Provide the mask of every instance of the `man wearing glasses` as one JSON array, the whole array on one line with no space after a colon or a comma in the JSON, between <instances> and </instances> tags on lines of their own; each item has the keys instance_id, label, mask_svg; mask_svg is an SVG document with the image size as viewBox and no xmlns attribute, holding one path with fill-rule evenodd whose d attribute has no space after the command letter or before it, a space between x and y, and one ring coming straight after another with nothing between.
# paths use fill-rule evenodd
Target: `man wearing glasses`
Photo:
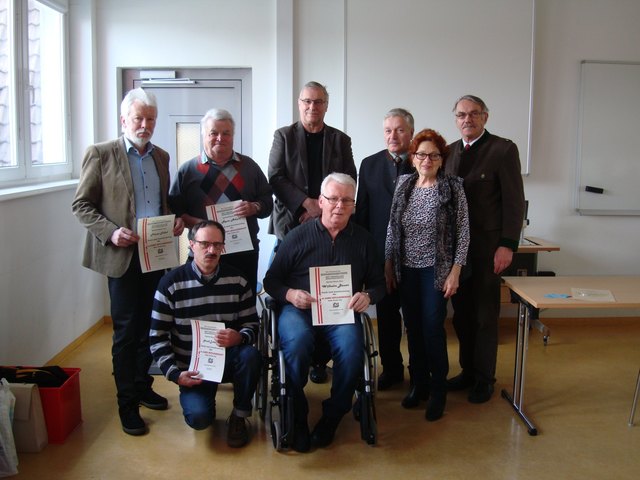
<instances>
[{"instance_id":1,"label":"man wearing glasses","mask_svg":"<svg viewBox=\"0 0 640 480\"><path fill-rule=\"evenodd\" d=\"M446 172L462 177L469 210L471 238L467 266L471 269L469 278L461 282L457 294L451 298L454 309L453 324L460 343L459 361L463 371L448 381L448 389L452 391L470 388L468 400L473 403L483 403L491 399L494 389L498 341L498 322L500 307L500 274L511 264L513 253L517 250L524 217L524 195L519 156L517 146L511 141L489 133L484 127L488 119L489 111L483 100L475 96L466 95L455 101L454 112L456 124L463 138L449 145L450 155L446 167Z\"/></svg>"},{"instance_id":2,"label":"man wearing glasses","mask_svg":"<svg viewBox=\"0 0 640 480\"><path fill-rule=\"evenodd\" d=\"M285 360L287 379L290 384L294 406L293 450L306 453L311 447L327 447L332 441L341 418L351 409L353 395L362 367L362 330L358 315L352 324L312 326L311 306L316 300L310 293L309 268L331 265L350 265L352 293L348 307L355 312L362 312L383 297L385 289L383 269L377 258L375 241L367 231L350 220L355 204L356 182L347 174L333 173L323 180L319 199L320 217L304 223L290 232L284 239L264 279L265 290L282 306L278 320L278 333ZM333 377L330 397L322 403L322 415L311 434L307 425L308 405L304 390L317 336L329 342L333 360Z\"/></svg>"},{"instance_id":3,"label":"man wearing glasses","mask_svg":"<svg viewBox=\"0 0 640 480\"><path fill-rule=\"evenodd\" d=\"M275 251L288 232L296 226L320 216L321 210L319 206L320 184L329 173L336 172L348 174L357 181L357 174L354 162L350 136L324 123L324 118L328 108L329 96L325 86L312 80L303 87L298 97L299 121L291 125L276 130L269 158L268 177L275 196L274 208L270 219L269 232L277 237ZM327 376L323 359L317 358L311 373L312 382L320 383L326 380Z\"/></svg>"},{"instance_id":4,"label":"man wearing glasses","mask_svg":"<svg viewBox=\"0 0 640 480\"><path fill-rule=\"evenodd\" d=\"M300 120L289 126L283 127L276 131L269 159L268 177L276 198L274 209L270 222L269 233L275 234L279 242L294 227L320 215L318 200L320 193L320 185L324 177L333 172L346 173L356 180L357 176L353 156L350 137L338 130L325 124L324 118L328 108L329 96L325 87L317 82L308 82L301 91L298 100Z\"/></svg>"},{"instance_id":5,"label":"man wearing glasses","mask_svg":"<svg viewBox=\"0 0 640 480\"><path fill-rule=\"evenodd\" d=\"M223 322L226 327L217 333L216 341L219 346L226 348L223 381L232 381L234 395L233 410L228 420L227 444L231 447L242 447L249 442L249 434L244 420L252 414L252 399L261 370L261 354L253 345L257 337L258 321L252 289L244 275L234 267L220 263L220 256L224 246L225 236L224 228L217 222L209 220L198 223L192 227L190 234L190 246L194 255L193 261L171 270L162 279L155 294L149 338L153 356L166 378L178 384L180 389L180 401L185 421L192 429L201 430L211 425L217 416L215 399L219 383L198 379L198 372L189 370L192 347L192 330L190 320Z\"/></svg>"}]
</instances>

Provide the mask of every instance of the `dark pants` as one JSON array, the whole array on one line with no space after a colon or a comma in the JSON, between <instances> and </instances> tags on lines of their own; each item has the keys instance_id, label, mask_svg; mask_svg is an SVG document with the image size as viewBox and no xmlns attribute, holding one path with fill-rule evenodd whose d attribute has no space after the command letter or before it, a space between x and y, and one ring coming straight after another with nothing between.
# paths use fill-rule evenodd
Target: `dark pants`
<instances>
[{"instance_id":1,"label":"dark pants","mask_svg":"<svg viewBox=\"0 0 640 480\"><path fill-rule=\"evenodd\" d=\"M452 304L454 309L453 324L460 344L459 362L466 375L473 375L476 380L491 383L495 383L495 377L498 343L498 321L500 310L500 276L493 273L494 265L493 257L496 247L486 247L483 252L478 249L472 250L468 261L471 262L471 277L461 282L457 292L452 298ZM472 244L475 237L472 232ZM497 245L497 240L490 244Z\"/></svg>"},{"instance_id":2,"label":"dark pants","mask_svg":"<svg viewBox=\"0 0 640 480\"><path fill-rule=\"evenodd\" d=\"M252 415L252 400L261 371L262 358L260 353L255 347L247 345L240 345L226 349L225 367L222 382L233 382L234 397L233 401L234 409L233 414L244 418ZM219 383L204 381L199 385L188 387L180 386L180 400L186 424L197 430L201 430L211 425L216 416L215 403L216 395Z\"/></svg>"},{"instance_id":3,"label":"dark pants","mask_svg":"<svg viewBox=\"0 0 640 480\"><path fill-rule=\"evenodd\" d=\"M400 295L398 289L390 294L388 293L376 304L378 337L378 344L381 361L384 371L391 374L401 374L403 371L403 360L400 348L402 333L402 317L400 313Z\"/></svg>"},{"instance_id":4,"label":"dark pants","mask_svg":"<svg viewBox=\"0 0 640 480\"><path fill-rule=\"evenodd\" d=\"M410 370L413 384L421 387L424 391L439 392L446 392L446 380L449 365L448 358L446 336L444 325L446 314L446 300L442 292L434 287L434 267L414 268L402 267L402 276L400 288L405 325L407 330Z\"/></svg>"},{"instance_id":5,"label":"dark pants","mask_svg":"<svg viewBox=\"0 0 640 480\"><path fill-rule=\"evenodd\" d=\"M111 303L111 314L113 325L113 338L112 351L113 371L117 392L118 404L121 410L137 407L141 396L152 387L153 379L148 373L152 358L149 348L149 333L153 298L159 281L165 270L146 273L141 272L138 254L136 250L127 271L119 278L107 277Z\"/></svg>"}]
</instances>

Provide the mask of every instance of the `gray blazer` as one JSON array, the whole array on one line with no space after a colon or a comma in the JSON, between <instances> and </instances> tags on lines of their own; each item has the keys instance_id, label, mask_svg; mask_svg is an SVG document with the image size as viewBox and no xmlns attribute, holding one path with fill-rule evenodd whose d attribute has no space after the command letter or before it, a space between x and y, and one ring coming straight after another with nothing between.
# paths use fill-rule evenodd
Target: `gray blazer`
<instances>
[{"instance_id":1,"label":"gray blazer","mask_svg":"<svg viewBox=\"0 0 640 480\"><path fill-rule=\"evenodd\" d=\"M297 122L292 125L280 128L274 134L274 139L269 159L268 172L268 178L275 195L274 209L270 220L269 233L276 235L278 239L282 240L288 231L298 225L298 217L303 201L308 197L309 185L309 178L305 131L301 123ZM341 131L325 124L324 131L322 170L323 178L330 173L336 172L348 174L357 181L356 167L354 163L350 137Z\"/></svg>"},{"instance_id":2,"label":"gray blazer","mask_svg":"<svg viewBox=\"0 0 640 480\"><path fill-rule=\"evenodd\" d=\"M82 265L110 277L121 277L129 266L135 246L124 248L115 246L109 241L113 232L122 226L136 231L136 220L134 188L123 136L118 139L90 146L86 151L82 163L82 168L78 186L72 205L72 211L87 231ZM160 180L162 213L170 214L167 202L167 197L169 186L169 154L155 145L152 154Z\"/></svg>"}]
</instances>

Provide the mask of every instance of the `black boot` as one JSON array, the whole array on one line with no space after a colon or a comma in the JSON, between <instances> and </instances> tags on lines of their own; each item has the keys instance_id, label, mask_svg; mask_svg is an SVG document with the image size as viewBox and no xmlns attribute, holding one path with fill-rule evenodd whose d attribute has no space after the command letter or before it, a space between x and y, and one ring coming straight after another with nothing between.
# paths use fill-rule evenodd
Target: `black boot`
<instances>
[{"instance_id":1,"label":"black boot","mask_svg":"<svg viewBox=\"0 0 640 480\"><path fill-rule=\"evenodd\" d=\"M430 396L428 401L427 406L425 413L425 417L427 421L435 421L439 419L443 416L444 410L446 403L446 391L440 391L436 392L432 392Z\"/></svg>"},{"instance_id":2,"label":"black boot","mask_svg":"<svg viewBox=\"0 0 640 480\"><path fill-rule=\"evenodd\" d=\"M421 401L426 401L429 396L427 388L414 385L412 385L409 392L401 402L401 406L408 409L418 407Z\"/></svg>"}]
</instances>

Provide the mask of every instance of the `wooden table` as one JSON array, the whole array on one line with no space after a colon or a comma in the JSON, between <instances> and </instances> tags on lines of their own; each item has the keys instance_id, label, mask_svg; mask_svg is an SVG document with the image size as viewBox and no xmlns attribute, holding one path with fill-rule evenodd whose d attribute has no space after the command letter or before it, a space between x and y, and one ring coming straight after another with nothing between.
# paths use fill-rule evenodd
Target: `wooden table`
<instances>
[{"instance_id":1,"label":"wooden table","mask_svg":"<svg viewBox=\"0 0 640 480\"><path fill-rule=\"evenodd\" d=\"M525 382L525 372L529 333L531 322L538 319L540 311L548 308L561 309L619 309L640 308L640 276L586 276L526 277L502 277L505 283L519 303L518 311L517 334L514 371L513 391L510 395L506 390L502 390L502 397L508 401L526 425L530 435L537 435L537 429L523 411L523 398ZM609 290L615 298L614 302L589 301L572 298L551 298L546 295L553 294L570 296L572 288L603 290Z\"/></svg>"}]
</instances>

